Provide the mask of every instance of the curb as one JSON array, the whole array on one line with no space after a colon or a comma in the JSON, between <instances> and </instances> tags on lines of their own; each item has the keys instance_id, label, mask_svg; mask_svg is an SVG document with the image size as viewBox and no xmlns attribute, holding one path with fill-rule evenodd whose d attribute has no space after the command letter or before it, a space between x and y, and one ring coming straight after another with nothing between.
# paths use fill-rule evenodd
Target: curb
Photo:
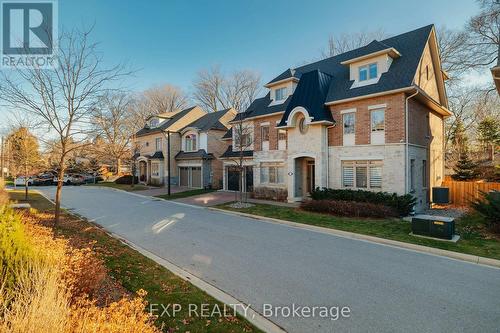
<instances>
[{"instance_id":1,"label":"curb","mask_svg":"<svg viewBox=\"0 0 500 333\"><path fill-rule=\"evenodd\" d=\"M127 240L117 234L111 232L92 220L85 218L85 220L97 226L104 232L114 238L164 267L175 275L192 284L217 300L229 306L249 322L264 332L275 333L286 333L286 331L282 328L253 309L245 303L237 299L216 287L210 284L169 261L154 254L130 241ZM54 203L44 192L36 191L50 202ZM248 306L246 313L241 306L232 307L234 304ZM152 197L135 194L133 194L140 197L151 198ZM118 191L122 191L131 194L132 193L118 189L112 189ZM82 219L82 217L72 213L77 218ZM193 206L197 208L203 208L205 207ZM163 200L168 201L168 200L157 198Z\"/></svg>"},{"instance_id":2,"label":"curb","mask_svg":"<svg viewBox=\"0 0 500 333\"><path fill-rule=\"evenodd\" d=\"M452 259L495 268L500 268L500 260L446 250L409 243L382 238L334 229L310 225L273 218L222 209L211 207L206 207L207 209L233 215L246 217L256 219L264 222L285 225L295 228L326 234L328 234L346 238L369 242L392 247L438 256L446 257Z\"/></svg>"},{"instance_id":3,"label":"curb","mask_svg":"<svg viewBox=\"0 0 500 333\"><path fill-rule=\"evenodd\" d=\"M232 307L235 304L247 306L249 305L237 299L216 287L210 284L169 261L164 259L129 241L124 239L118 235L105 231L113 237L119 240L126 245L159 264L182 279L192 284L217 300L227 305L236 310L237 313L254 325L265 332L274 333L286 333L285 330L250 307L249 306L245 317L245 312L241 306Z\"/></svg>"}]
</instances>

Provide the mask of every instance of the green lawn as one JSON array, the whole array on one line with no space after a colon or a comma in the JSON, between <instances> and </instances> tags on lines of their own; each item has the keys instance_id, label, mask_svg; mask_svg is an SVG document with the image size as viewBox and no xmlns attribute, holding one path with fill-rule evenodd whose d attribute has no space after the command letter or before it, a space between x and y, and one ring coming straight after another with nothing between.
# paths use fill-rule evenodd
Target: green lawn
<instances>
[{"instance_id":1,"label":"green lawn","mask_svg":"<svg viewBox=\"0 0 500 333\"><path fill-rule=\"evenodd\" d=\"M181 304L182 310L174 317L170 317L165 314L158 317L156 324L165 332L261 332L240 316L234 317L209 316L204 318L188 316L189 304L196 304L199 310L202 304L209 304L211 310L216 303L222 310L224 305L188 282L181 279L165 268L114 238L95 225L74 215L64 214L63 219L55 230L57 235L68 238L72 243L81 244L94 243L93 249L104 261L110 275L131 293L141 289L147 290L146 298L150 304L157 304L161 313L162 305L166 307L170 304ZM34 208L41 210L53 209L52 204L40 195L36 193L30 193L30 202ZM12 200L20 200L19 192L8 191L8 193Z\"/></svg>"},{"instance_id":2,"label":"green lawn","mask_svg":"<svg viewBox=\"0 0 500 333\"><path fill-rule=\"evenodd\" d=\"M147 190L148 188L147 186L136 184L132 187L128 184L117 184L113 182L100 182L96 184L87 184L84 186L100 186L113 188L122 190L127 191L134 191Z\"/></svg>"},{"instance_id":3,"label":"green lawn","mask_svg":"<svg viewBox=\"0 0 500 333\"><path fill-rule=\"evenodd\" d=\"M8 191L9 199L17 203L29 203L32 207L41 211L46 211L53 210L53 204L40 194L31 190L29 191L28 200L24 200L25 196L25 192L23 188L23 190L16 190Z\"/></svg>"},{"instance_id":4,"label":"green lawn","mask_svg":"<svg viewBox=\"0 0 500 333\"><path fill-rule=\"evenodd\" d=\"M165 194L166 195L158 195L157 197L169 200L173 200L187 197L199 195L216 191L217 190L211 189L196 189L192 190L189 190L181 192L173 193L169 196Z\"/></svg>"},{"instance_id":5,"label":"green lawn","mask_svg":"<svg viewBox=\"0 0 500 333\"><path fill-rule=\"evenodd\" d=\"M487 232L482 227L482 222L480 217L476 215L468 215L463 217L456 222L457 233L461 234L461 238L458 243L453 243L416 237L408 234L412 231L410 223L399 219L358 219L333 216L305 211L298 209L261 204L257 204L253 207L241 209L230 208L228 203L216 207L228 210L241 212L306 224L341 230L389 239L432 247L491 258L500 259L500 238L496 238Z\"/></svg>"}]
</instances>

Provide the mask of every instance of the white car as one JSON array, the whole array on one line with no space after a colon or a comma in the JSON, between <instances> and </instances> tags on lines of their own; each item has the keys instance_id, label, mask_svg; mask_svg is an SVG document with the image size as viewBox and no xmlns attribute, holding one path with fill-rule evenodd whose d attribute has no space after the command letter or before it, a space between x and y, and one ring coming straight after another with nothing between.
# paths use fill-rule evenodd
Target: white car
<instances>
[{"instance_id":1,"label":"white car","mask_svg":"<svg viewBox=\"0 0 500 333\"><path fill-rule=\"evenodd\" d=\"M63 184L67 185L71 184L71 176L70 176L66 174L64 174L63 179ZM57 184L58 182L58 176L55 176L53 180L54 184Z\"/></svg>"},{"instance_id":2,"label":"white car","mask_svg":"<svg viewBox=\"0 0 500 333\"><path fill-rule=\"evenodd\" d=\"M22 176L15 178L14 183L15 186L25 186L26 182L26 177ZM28 186L32 186L33 184L33 177L29 176L27 182L28 182Z\"/></svg>"}]
</instances>

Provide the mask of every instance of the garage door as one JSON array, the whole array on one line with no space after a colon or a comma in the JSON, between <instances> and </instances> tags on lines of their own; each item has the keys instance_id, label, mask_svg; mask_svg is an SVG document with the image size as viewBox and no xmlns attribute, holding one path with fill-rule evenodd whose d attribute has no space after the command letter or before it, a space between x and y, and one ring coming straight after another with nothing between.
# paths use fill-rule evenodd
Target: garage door
<instances>
[{"instance_id":1,"label":"garage door","mask_svg":"<svg viewBox=\"0 0 500 333\"><path fill-rule=\"evenodd\" d=\"M180 186L189 186L189 168L187 167L180 167Z\"/></svg>"},{"instance_id":2,"label":"garage door","mask_svg":"<svg viewBox=\"0 0 500 333\"><path fill-rule=\"evenodd\" d=\"M201 176L201 167L192 167L191 170L191 187L200 188L202 187Z\"/></svg>"},{"instance_id":3,"label":"garage door","mask_svg":"<svg viewBox=\"0 0 500 333\"><path fill-rule=\"evenodd\" d=\"M201 172L201 167L180 167L180 180L180 186L192 187L196 188L200 188L202 187Z\"/></svg>"}]
</instances>

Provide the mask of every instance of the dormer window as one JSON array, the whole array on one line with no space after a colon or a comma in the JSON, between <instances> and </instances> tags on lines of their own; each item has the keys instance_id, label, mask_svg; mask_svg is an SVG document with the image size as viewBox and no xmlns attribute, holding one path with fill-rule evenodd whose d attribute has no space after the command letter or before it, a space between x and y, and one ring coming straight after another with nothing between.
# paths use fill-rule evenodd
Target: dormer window
<instances>
[{"instance_id":1,"label":"dormer window","mask_svg":"<svg viewBox=\"0 0 500 333\"><path fill-rule=\"evenodd\" d=\"M159 123L159 119L158 118L154 118L150 120L150 127L153 128L157 127Z\"/></svg>"},{"instance_id":2,"label":"dormer window","mask_svg":"<svg viewBox=\"0 0 500 333\"><path fill-rule=\"evenodd\" d=\"M359 81L364 81L377 78L378 71L377 67L377 63L372 63L372 64L361 66L359 68Z\"/></svg>"},{"instance_id":3,"label":"dormer window","mask_svg":"<svg viewBox=\"0 0 500 333\"><path fill-rule=\"evenodd\" d=\"M281 87L283 88L276 89L275 94L275 99L276 101L280 101L286 99L287 97L287 87Z\"/></svg>"},{"instance_id":4,"label":"dormer window","mask_svg":"<svg viewBox=\"0 0 500 333\"><path fill-rule=\"evenodd\" d=\"M185 137L185 151L196 151L197 147L196 146L196 135L192 134L190 134Z\"/></svg>"}]
</instances>

